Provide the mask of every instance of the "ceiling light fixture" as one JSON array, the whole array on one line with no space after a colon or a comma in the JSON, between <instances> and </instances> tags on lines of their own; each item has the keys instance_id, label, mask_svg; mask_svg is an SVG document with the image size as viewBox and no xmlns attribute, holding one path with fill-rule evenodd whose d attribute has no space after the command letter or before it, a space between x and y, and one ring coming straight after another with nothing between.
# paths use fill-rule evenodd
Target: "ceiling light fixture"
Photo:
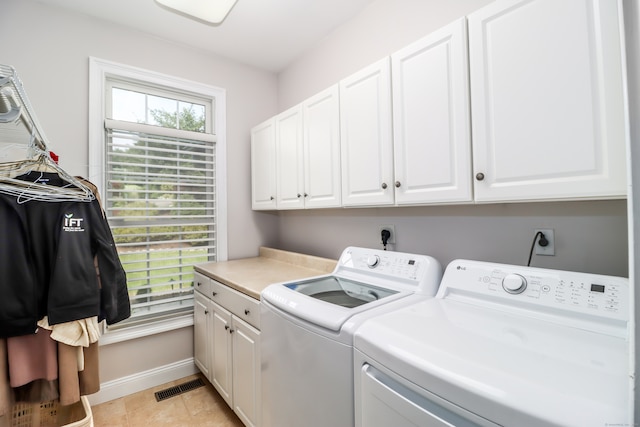
<instances>
[{"instance_id":1,"label":"ceiling light fixture","mask_svg":"<svg viewBox=\"0 0 640 427\"><path fill-rule=\"evenodd\" d=\"M238 0L154 0L158 3L172 10L211 24L219 24L224 20L237 1Z\"/></svg>"}]
</instances>

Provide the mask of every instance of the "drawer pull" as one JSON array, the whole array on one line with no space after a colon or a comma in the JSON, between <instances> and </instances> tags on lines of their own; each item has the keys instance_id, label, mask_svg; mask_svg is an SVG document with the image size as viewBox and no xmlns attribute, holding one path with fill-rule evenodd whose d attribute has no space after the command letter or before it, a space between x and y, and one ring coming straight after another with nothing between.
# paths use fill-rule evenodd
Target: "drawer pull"
<instances>
[{"instance_id":1,"label":"drawer pull","mask_svg":"<svg viewBox=\"0 0 640 427\"><path fill-rule=\"evenodd\" d=\"M201 285L201 283L199 282L197 282L197 286L200 287Z\"/></svg>"},{"instance_id":2,"label":"drawer pull","mask_svg":"<svg viewBox=\"0 0 640 427\"><path fill-rule=\"evenodd\" d=\"M250 310L249 309L245 309L244 311L245 315L249 315L250 314Z\"/></svg>"},{"instance_id":3,"label":"drawer pull","mask_svg":"<svg viewBox=\"0 0 640 427\"><path fill-rule=\"evenodd\" d=\"M215 297L217 294L217 292L213 291L212 293L212 297L213 295Z\"/></svg>"}]
</instances>

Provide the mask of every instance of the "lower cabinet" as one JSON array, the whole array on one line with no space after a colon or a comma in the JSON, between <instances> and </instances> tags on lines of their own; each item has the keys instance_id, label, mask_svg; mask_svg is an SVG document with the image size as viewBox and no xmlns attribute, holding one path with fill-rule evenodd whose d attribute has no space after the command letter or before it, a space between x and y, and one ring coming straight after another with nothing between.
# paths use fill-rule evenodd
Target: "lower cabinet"
<instances>
[{"instance_id":1,"label":"lower cabinet","mask_svg":"<svg viewBox=\"0 0 640 427\"><path fill-rule=\"evenodd\" d=\"M232 366L233 386L233 409L246 426L258 426L261 413L260 397L261 389L260 364L260 331L234 316L232 320L232 331L233 362Z\"/></svg>"},{"instance_id":2,"label":"lower cabinet","mask_svg":"<svg viewBox=\"0 0 640 427\"><path fill-rule=\"evenodd\" d=\"M211 307L212 303L204 296L200 292L195 292L194 299L194 361L196 365L205 376L209 379L211 375L210 373L211 347L209 339L210 335L212 311Z\"/></svg>"},{"instance_id":3,"label":"lower cabinet","mask_svg":"<svg viewBox=\"0 0 640 427\"><path fill-rule=\"evenodd\" d=\"M221 395L230 407L234 408L233 399L233 379L232 375L233 359L232 326L232 316L230 312L212 302L211 304L212 314L211 320L212 324L211 332L212 346L211 375L209 379L216 389Z\"/></svg>"},{"instance_id":4,"label":"lower cabinet","mask_svg":"<svg viewBox=\"0 0 640 427\"><path fill-rule=\"evenodd\" d=\"M241 420L248 427L258 427L260 423L261 408L260 393L261 386L260 377L260 340L259 321L259 301L234 290L199 273L196 273L196 287L194 309L194 353L195 363Z\"/></svg>"}]
</instances>

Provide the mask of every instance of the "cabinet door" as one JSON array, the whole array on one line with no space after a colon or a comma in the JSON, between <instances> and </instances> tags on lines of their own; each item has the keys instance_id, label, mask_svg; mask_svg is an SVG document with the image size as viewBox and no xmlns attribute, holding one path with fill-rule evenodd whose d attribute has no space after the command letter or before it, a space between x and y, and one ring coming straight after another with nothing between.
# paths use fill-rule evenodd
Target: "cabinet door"
<instances>
[{"instance_id":1,"label":"cabinet door","mask_svg":"<svg viewBox=\"0 0 640 427\"><path fill-rule=\"evenodd\" d=\"M196 365L207 378L211 379L210 371L211 361L211 356L210 352L211 346L210 335L210 323L212 316L211 307L211 303L205 296L198 292L194 292L194 360Z\"/></svg>"},{"instance_id":2,"label":"cabinet door","mask_svg":"<svg viewBox=\"0 0 640 427\"><path fill-rule=\"evenodd\" d=\"M213 339L211 373L211 381L213 385L230 407L233 407L232 358L232 334L231 313L218 305L212 302L212 331Z\"/></svg>"},{"instance_id":3,"label":"cabinet door","mask_svg":"<svg viewBox=\"0 0 640 427\"><path fill-rule=\"evenodd\" d=\"M302 119L302 106L296 106L276 116L276 143L277 209L299 209L304 208L303 144Z\"/></svg>"},{"instance_id":4,"label":"cabinet door","mask_svg":"<svg viewBox=\"0 0 640 427\"><path fill-rule=\"evenodd\" d=\"M234 411L246 426L253 427L260 425L261 405L260 395L261 391L260 370L260 332L243 321L233 316L233 323L233 393Z\"/></svg>"},{"instance_id":5,"label":"cabinet door","mask_svg":"<svg viewBox=\"0 0 640 427\"><path fill-rule=\"evenodd\" d=\"M473 146L476 201L498 201L622 197L626 196L625 125L623 62L621 43L620 2L603 0L499 0L468 16L469 32Z\"/></svg>"},{"instance_id":6,"label":"cabinet door","mask_svg":"<svg viewBox=\"0 0 640 427\"><path fill-rule=\"evenodd\" d=\"M381 205L394 204L392 130L390 72L390 59L386 58L356 73L340 82L340 114L342 174L342 202L344 206Z\"/></svg>"},{"instance_id":7,"label":"cabinet door","mask_svg":"<svg viewBox=\"0 0 640 427\"><path fill-rule=\"evenodd\" d=\"M275 134L275 120L271 119L253 128L251 132L251 155L252 209L256 210L271 209L276 209L276 157Z\"/></svg>"},{"instance_id":8,"label":"cabinet door","mask_svg":"<svg viewBox=\"0 0 640 427\"><path fill-rule=\"evenodd\" d=\"M396 200L397 204L468 202L472 200L470 123L469 112L468 55L467 48L466 19L463 18L412 44L392 55L393 119Z\"/></svg>"},{"instance_id":9,"label":"cabinet door","mask_svg":"<svg viewBox=\"0 0 640 427\"><path fill-rule=\"evenodd\" d=\"M340 150L339 89L336 85L310 98L303 103L304 160L305 208L337 207L341 206L341 185Z\"/></svg>"}]
</instances>

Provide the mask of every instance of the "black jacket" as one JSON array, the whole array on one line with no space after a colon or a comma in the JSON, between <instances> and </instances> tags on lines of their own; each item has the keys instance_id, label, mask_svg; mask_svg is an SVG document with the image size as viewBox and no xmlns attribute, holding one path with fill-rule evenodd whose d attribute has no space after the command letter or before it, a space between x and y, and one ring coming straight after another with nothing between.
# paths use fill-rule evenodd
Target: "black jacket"
<instances>
[{"instance_id":1,"label":"black jacket","mask_svg":"<svg viewBox=\"0 0 640 427\"><path fill-rule=\"evenodd\" d=\"M96 316L112 324L128 318L131 314L125 273L119 260L111 232L98 201L49 202L33 200L19 204L15 197L0 193L0 319L0 337L4 337L28 334L35 332L37 320L47 314L50 324L54 324ZM49 185L63 186L64 182L56 173L45 173ZM93 258L97 257L100 276L99 281ZM27 175L20 178L28 180L34 179Z\"/></svg>"}]
</instances>

